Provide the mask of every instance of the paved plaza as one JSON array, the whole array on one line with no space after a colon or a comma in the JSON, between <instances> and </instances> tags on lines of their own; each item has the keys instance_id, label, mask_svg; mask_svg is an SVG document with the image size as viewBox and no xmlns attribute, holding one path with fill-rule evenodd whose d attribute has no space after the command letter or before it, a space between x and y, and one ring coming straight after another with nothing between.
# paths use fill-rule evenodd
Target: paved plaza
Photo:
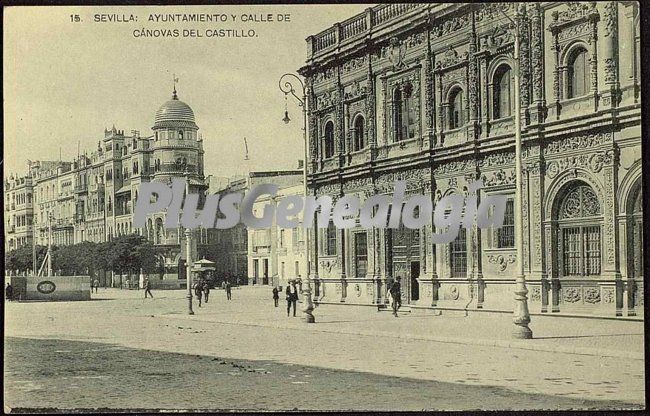
<instances>
[{"instance_id":1,"label":"paved plaza","mask_svg":"<svg viewBox=\"0 0 650 416\"><path fill-rule=\"evenodd\" d=\"M199 308L194 301L195 316L188 316L184 291L155 291L155 299L144 299L141 290L102 289L88 302L39 302L7 303L5 307L5 406L12 408L146 408L312 410L411 410L644 408L643 322L533 316L531 325L536 339L524 341L511 340L511 316L504 314L480 314L444 313L440 315L404 312L397 318L373 308L323 304L315 309L317 324L307 325L298 318L287 317L284 303L275 309L269 288L244 287L233 290L233 300L228 303L222 290L212 290L209 303Z\"/></svg>"}]
</instances>

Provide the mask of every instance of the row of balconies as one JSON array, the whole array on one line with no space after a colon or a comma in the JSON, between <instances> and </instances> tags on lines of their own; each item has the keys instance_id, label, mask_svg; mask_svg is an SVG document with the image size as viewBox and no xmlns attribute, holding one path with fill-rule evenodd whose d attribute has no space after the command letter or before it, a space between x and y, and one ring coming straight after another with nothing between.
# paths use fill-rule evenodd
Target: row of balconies
<instances>
[{"instance_id":1,"label":"row of balconies","mask_svg":"<svg viewBox=\"0 0 650 416\"><path fill-rule=\"evenodd\" d=\"M309 37L311 55L338 45L343 41L364 34L368 34L374 28L384 24L419 7L427 6L415 3L403 3L401 4L381 4L372 8L367 9L365 13L359 14L340 23L337 23L332 27L318 34Z\"/></svg>"}]
</instances>

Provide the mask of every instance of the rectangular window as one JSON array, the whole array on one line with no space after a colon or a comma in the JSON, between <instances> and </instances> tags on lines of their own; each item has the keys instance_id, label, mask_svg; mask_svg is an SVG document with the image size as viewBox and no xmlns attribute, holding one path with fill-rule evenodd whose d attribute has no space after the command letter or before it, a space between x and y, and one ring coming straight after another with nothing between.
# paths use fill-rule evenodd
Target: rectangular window
<instances>
[{"instance_id":1,"label":"rectangular window","mask_svg":"<svg viewBox=\"0 0 650 416\"><path fill-rule=\"evenodd\" d=\"M280 274L281 278L284 278L285 276L285 262L281 262L281 270Z\"/></svg>"},{"instance_id":2,"label":"rectangular window","mask_svg":"<svg viewBox=\"0 0 650 416\"><path fill-rule=\"evenodd\" d=\"M466 228L460 228L456 239L450 243L451 277L466 277L467 271L467 258L466 235Z\"/></svg>"},{"instance_id":3,"label":"rectangular window","mask_svg":"<svg viewBox=\"0 0 650 416\"><path fill-rule=\"evenodd\" d=\"M280 248L283 248L285 246L284 235L285 230L283 229L281 229L279 235L279 244Z\"/></svg>"},{"instance_id":4,"label":"rectangular window","mask_svg":"<svg viewBox=\"0 0 650 416\"><path fill-rule=\"evenodd\" d=\"M330 221L328 227L326 231L325 246L325 255L332 256L337 254L337 231L333 221Z\"/></svg>"},{"instance_id":5,"label":"rectangular window","mask_svg":"<svg viewBox=\"0 0 650 416\"><path fill-rule=\"evenodd\" d=\"M294 273L295 276L299 276L300 275L299 262L297 261L295 261L295 269Z\"/></svg>"},{"instance_id":6,"label":"rectangular window","mask_svg":"<svg viewBox=\"0 0 650 416\"><path fill-rule=\"evenodd\" d=\"M355 264L355 276L358 278L365 278L367 271L367 234L364 232L360 233L356 233L354 236Z\"/></svg>"},{"instance_id":7,"label":"rectangular window","mask_svg":"<svg viewBox=\"0 0 650 416\"><path fill-rule=\"evenodd\" d=\"M585 274L588 276L596 276L600 275L601 256L600 241L600 227L597 226L584 227L585 251Z\"/></svg>"},{"instance_id":8,"label":"rectangular window","mask_svg":"<svg viewBox=\"0 0 650 416\"><path fill-rule=\"evenodd\" d=\"M509 198L506 202L506 205L503 224L501 228L497 229L497 248L510 248L514 247L515 239L514 240L515 230L514 207L514 200Z\"/></svg>"},{"instance_id":9,"label":"rectangular window","mask_svg":"<svg viewBox=\"0 0 650 416\"><path fill-rule=\"evenodd\" d=\"M581 276L581 269L580 265L581 261L581 248L580 227L572 227L562 229L563 247L563 276Z\"/></svg>"}]
</instances>

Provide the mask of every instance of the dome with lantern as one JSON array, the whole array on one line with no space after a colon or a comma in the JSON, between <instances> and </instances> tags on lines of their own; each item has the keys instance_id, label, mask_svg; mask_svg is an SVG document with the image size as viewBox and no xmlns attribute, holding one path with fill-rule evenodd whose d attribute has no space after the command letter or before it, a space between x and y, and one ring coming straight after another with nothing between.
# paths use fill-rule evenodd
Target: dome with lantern
<instances>
[{"instance_id":1,"label":"dome with lantern","mask_svg":"<svg viewBox=\"0 0 650 416\"><path fill-rule=\"evenodd\" d=\"M153 130L175 128L188 128L198 130L198 126L196 125L194 113L191 107L184 102L178 99L176 89L174 88L172 99L164 103L156 112Z\"/></svg>"}]
</instances>

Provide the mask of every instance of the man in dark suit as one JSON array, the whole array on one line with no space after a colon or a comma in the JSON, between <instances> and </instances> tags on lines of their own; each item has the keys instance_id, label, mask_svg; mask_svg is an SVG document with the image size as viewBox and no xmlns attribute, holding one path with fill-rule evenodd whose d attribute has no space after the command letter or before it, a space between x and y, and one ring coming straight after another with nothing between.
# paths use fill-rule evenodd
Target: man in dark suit
<instances>
[{"instance_id":1,"label":"man in dark suit","mask_svg":"<svg viewBox=\"0 0 650 416\"><path fill-rule=\"evenodd\" d=\"M393 314L397 318L397 311L401 305L401 277L397 275L396 279L390 287L389 291L393 300L392 304Z\"/></svg>"},{"instance_id":2,"label":"man in dark suit","mask_svg":"<svg viewBox=\"0 0 650 416\"><path fill-rule=\"evenodd\" d=\"M291 280L287 286L286 290L287 310L287 316L289 316L291 307L293 306L293 316L296 317L296 303L298 299L298 291L295 280Z\"/></svg>"}]
</instances>

